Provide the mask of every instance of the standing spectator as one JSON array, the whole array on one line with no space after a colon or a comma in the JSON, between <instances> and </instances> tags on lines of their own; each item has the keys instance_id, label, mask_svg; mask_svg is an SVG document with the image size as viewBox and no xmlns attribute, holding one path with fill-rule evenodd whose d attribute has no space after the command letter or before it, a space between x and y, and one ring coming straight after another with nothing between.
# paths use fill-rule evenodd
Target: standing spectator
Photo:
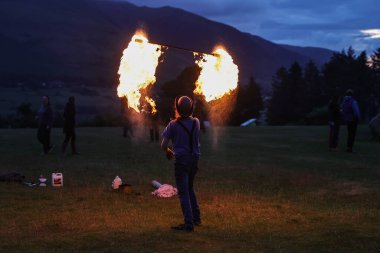
<instances>
[{"instance_id":1,"label":"standing spectator","mask_svg":"<svg viewBox=\"0 0 380 253\"><path fill-rule=\"evenodd\" d=\"M372 93L369 98L368 113L368 119L369 121L377 115L379 111L379 103L377 97Z\"/></svg>"},{"instance_id":2,"label":"standing spectator","mask_svg":"<svg viewBox=\"0 0 380 253\"><path fill-rule=\"evenodd\" d=\"M49 96L45 95L42 98L42 104L39 110L36 119L37 117L38 123L38 128L37 137L39 141L43 146L43 151L42 155L43 155L50 153L53 149L55 147L50 144L50 137L51 129L53 121L53 112L51 108Z\"/></svg>"},{"instance_id":3,"label":"standing spectator","mask_svg":"<svg viewBox=\"0 0 380 253\"><path fill-rule=\"evenodd\" d=\"M158 108L154 109L152 105L148 103L146 103L143 110L145 115L145 120L147 121L149 128L150 142L158 142L159 140L159 115L157 109Z\"/></svg>"},{"instance_id":4,"label":"standing spectator","mask_svg":"<svg viewBox=\"0 0 380 253\"><path fill-rule=\"evenodd\" d=\"M150 141L153 142L158 142L159 140L159 117L158 112L153 112L149 115L150 119Z\"/></svg>"},{"instance_id":5,"label":"standing spectator","mask_svg":"<svg viewBox=\"0 0 380 253\"><path fill-rule=\"evenodd\" d=\"M341 109L339 103L339 97L335 94L331 99L329 103L329 125L330 129L329 136L329 147L330 151L335 151L338 145L339 133L341 121Z\"/></svg>"},{"instance_id":6,"label":"standing spectator","mask_svg":"<svg viewBox=\"0 0 380 253\"><path fill-rule=\"evenodd\" d=\"M347 146L346 151L352 153L353 151L353 147L357 130L358 123L360 119L360 112L359 107L357 102L353 97L353 90L349 89L348 89L345 94L342 105L342 113L343 119L345 122L347 126Z\"/></svg>"},{"instance_id":7,"label":"standing spectator","mask_svg":"<svg viewBox=\"0 0 380 253\"><path fill-rule=\"evenodd\" d=\"M63 116L64 118L64 122L63 133L65 134L65 138L63 143L62 144L62 154L65 154L66 149L67 145L71 139L71 143L72 153L74 155L78 155L79 153L77 152L76 145L75 121L75 116L76 112L75 107L75 98L74 96L70 96L64 110Z\"/></svg>"},{"instance_id":8,"label":"standing spectator","mask_svg":"<svg viewBox=\"0 0 380 253\"><path fill-rule=\"evenodd\" d=\"M132 115L131 109L128 106L128 101L127 97L122 97L121 100L121 119L123 127L123 136L124 138L128 138L133 137Z\"/></svg>"}]
</instances>

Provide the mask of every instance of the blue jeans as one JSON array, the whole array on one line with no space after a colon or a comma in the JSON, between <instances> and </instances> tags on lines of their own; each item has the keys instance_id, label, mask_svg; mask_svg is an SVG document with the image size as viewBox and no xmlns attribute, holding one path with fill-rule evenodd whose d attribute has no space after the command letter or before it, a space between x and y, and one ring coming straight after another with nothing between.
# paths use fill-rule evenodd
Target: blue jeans
<instances>
[{"instance_id":1,"label":"blue jeans","mask_svg":"<svg viewBox=\"0 0 380 253\"><path fill-rule=\"evenodd\" d=\"M176 183L182 211L184 217L184 221L186 225L193 225L193 222L200 222L200 210L197 201L193 186L195 176L198 170L198 162L199 158L196 156L184 156L176 157L175 166L175 175Z\"/></svg>"}]
</instances>

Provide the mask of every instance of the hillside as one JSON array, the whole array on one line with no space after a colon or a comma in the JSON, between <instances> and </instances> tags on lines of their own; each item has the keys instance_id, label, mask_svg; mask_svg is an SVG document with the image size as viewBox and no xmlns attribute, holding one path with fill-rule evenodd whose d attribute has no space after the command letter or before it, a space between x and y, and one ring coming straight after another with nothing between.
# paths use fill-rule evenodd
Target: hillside
<instances>
[{"instance_id":1,"label":"hillside","mask_svg":"<svg viewBox=\"0 0 380 253\"><path fill-rule=\"evenodd\" d=\"M1 0L0 5L0 74L0 85L5 86L21 81L28 82L39 82L56 80L102 86L114 86L117 82L117 71L121 55L131 36L138 29L143 27L152 42L171 44L183 47L206 51L211 51L216 44L223 44L233 56L240 69L240 81L243 85L252 74L265 89L269 89L271 77L280 66L287 66L296 60L302 64L310 60L320 64L328 60L332 52L325 49L319 49L317 55L314 48L303 48L278 45L257 36L242 32L230 26L210 20L183 10L170 7L156 8L138 7L127 2L92 0ZM158 82L164 82L176 76L187 66L193 63L192 54L169 50L165 56L164 63L158 67Z\"/></svg>"}]
</instances>

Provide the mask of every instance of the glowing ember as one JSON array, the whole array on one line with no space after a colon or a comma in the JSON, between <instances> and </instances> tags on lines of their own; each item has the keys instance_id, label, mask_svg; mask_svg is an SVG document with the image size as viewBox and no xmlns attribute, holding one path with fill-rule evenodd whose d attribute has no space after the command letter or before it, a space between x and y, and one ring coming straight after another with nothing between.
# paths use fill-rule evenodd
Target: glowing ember
<instances>
[{"instance_id":1,"label":"glowing ember","mask_svg":"<svg viewBox=\"0 0 380 253\"><path fill-rule=\"evenodd\" d=\"M147 38L143 35L139 34L135 34L132 38L127 48L124 50L118 73L120 75L119 79L120 83L117 89L117 93L119 97L127 97L128 103L128 107L133 108L135 111L140 112L140 105L141 91L150 85L155 83L156 79L155 74L159 59L162 54L161 46L149 43ZM144 100L152 106L152 113L156 112L155 104L154 100L146 96Z\"/></svg>"},{"instance_id":2,"label":"glowing ember","mask_svg":"<svg viewBox=\"0 0 380 253\"><path fill-rule=\"evenodd\" d=\"M232 57L222 48L217 48L213 53L213 55L202 55L201 59L197 60L196 63L201 69L200 75L196 83L196 87L194 91L195 94L204 95L207 102L218 99L236 89L238 82L238 73L239 71L237 65L233 61ZM199 54L194 53L195 57Z\"/></svg>"}]
</instances>

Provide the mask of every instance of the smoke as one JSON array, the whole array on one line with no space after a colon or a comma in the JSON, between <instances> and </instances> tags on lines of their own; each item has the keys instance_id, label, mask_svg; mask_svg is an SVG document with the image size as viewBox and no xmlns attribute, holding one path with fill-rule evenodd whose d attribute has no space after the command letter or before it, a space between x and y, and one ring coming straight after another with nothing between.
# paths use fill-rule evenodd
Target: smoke
<instances>
[{"instance_id":1,"label":"smoke","mask_svg":"<svg viewBox=\"0 0 380 253\"><path fill-rule=\"evenodd\" d=\"M208 103L208 113L210 122L212 126L211 130L212 136L213 148L217 147L219 143L219 139L223 136L224 130L223 126L225 126L228 124L236 104L237 96L237 90L225 95L219 99L212 101Z\"/></svg>"}]
</instances>

